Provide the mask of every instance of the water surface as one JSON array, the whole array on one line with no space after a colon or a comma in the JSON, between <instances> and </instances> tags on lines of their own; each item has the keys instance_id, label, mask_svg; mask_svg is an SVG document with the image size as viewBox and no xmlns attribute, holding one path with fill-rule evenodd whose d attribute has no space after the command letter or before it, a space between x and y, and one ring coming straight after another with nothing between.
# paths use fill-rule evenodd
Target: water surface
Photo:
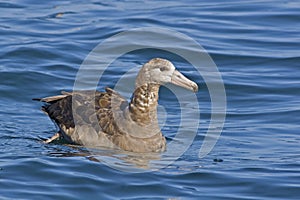
<instances>
[{"instance_id":1,"label":"water surface","mask_svg":"<svg viewBox=\"0 0 300 200\"><path fill-rule=\"evenodd\" d=\"M259 1L200 1L192 0L184 2L156 1L147 2L107 1L54 1L37 4L33 1L0 1L0 47L0 96L0 195L1 199L71 199L94 198L102 199L167 198L181 199L190 198L217 199L298 199L300 194L300 139L299 135L300 107L299 37L300 5L298 1ZM191 80L196 79L201 89L197 95L201 112L199 129L192 145L176 162L158 171L145 173L129 173L113 169L94 158L84 148L72 147L60 143L45 145L40 142L40 138L50 137L56 131L56 127L39 109L41 104L30 100L35 97L42 97L58 94L61 90L72 91L76 74L82 62L91 50L106 38L131 28L149 27L150 26L173 29L191 37L204 47L214 60L223 78L227 96L227 111L226 122L221 136L212 152L204 158L198 159L198 153L211 116L209 92L204 81L188 69L188 63L171 54L157 50L132 52L117 59L103 77L99 86L100 91L106 86L113 87L120 77L134 66L139 66L153 56L169 57ZM179 117L178 102L167 88L162 88L160 102L170 114L164 129L165 135L171 140L178 129ZM193 120L193 107L186 102L186 108ZM125 89L121 93L129 98L131 93ZM110 156L109 152L105 151L100 154ZM129 78L135 74L128 74Z\"/></svg>"}]
</instances>

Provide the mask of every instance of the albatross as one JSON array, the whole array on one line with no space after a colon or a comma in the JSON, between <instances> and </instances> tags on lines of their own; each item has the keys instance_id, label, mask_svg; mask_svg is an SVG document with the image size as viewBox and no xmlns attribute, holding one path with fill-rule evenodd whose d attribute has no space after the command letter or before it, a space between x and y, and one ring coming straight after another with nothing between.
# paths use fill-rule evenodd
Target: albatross
<instances>
[{"instance_id":1,"label":"albatross","mask_svg":"<svg viewBox=\"0 0 300 200\"><path fill-rule=\"evenodd\" d=\"M179 72L169 60L158 58L154 58L143 65L136 78L135 85L135 89L129 102L117 92L110 88L105 88L105 92L95 91L82 91L64 92L60 95L47 97L38 99L33 99L46 103L42 106L42 110L57 124L59 131L44 142L49 143L57 139L62 138L73 144L91 147L100 147L119 148L117 149L133 152L163 152L166 148L166 140L159 128L157 114L158 98L159 86L169 83L185 88L194 92L198 92L198 85Z\"/></svg>"}]
</instances>

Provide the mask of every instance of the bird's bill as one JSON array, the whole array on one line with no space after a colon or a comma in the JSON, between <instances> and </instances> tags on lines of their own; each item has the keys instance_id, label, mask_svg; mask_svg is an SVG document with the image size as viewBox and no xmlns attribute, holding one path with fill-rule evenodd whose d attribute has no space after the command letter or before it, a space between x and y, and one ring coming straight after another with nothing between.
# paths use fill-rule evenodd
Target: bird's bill
<instances>
[{"instance_id":1,"label":"bird's bill","mask_svg":"<svg viewBox=\"0 0 300 200\"><path fill-rule=\"evenodd\" d=\"M193 92L197 92L198 90L198 85L194 82L185 77L184 75L179 72L180 71L175 70L173 73L172 77L171 82L172 83L176 85L193 91Z\"/></svg>"}]
</instances>

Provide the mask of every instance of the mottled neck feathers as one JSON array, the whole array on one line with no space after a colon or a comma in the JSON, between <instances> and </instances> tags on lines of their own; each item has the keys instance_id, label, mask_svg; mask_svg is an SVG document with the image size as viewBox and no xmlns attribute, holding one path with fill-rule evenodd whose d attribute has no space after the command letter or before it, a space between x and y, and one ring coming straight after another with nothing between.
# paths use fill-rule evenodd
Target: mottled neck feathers
<instances>
[{"instance_id":1,"label":"mottled neck feathers","mask_svg":"<svg viewBox=\"0 0 300 200\"><path fill-rule=\"evenodd\" d=\"M151 83L153 84L145 84L135 89L129 105L129 108L131 119L140 125L148 125L154 122L157 122L157 109L158 93L160 85L159 84L155 84Z\"/></svg>"}]
</instances>

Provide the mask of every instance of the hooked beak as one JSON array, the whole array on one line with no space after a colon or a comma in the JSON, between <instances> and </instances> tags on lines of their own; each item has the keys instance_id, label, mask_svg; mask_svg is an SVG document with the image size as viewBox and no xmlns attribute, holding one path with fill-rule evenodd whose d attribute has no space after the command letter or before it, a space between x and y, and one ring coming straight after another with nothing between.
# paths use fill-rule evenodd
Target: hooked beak
<instances>
[{"instance_id":1,"label":"hooked beak","mask_svg":"<svg viewBox=\"0 0 300 200\"><path fill-rule=\"evenodd\" d=\"M185 77L184 75L179 72L180 71L175 70L172 75L171 82L172 83L179 86L193 91L193 92L197 92L198 90L198 85L194 82Z\"/></svg>"}]
</instances>

